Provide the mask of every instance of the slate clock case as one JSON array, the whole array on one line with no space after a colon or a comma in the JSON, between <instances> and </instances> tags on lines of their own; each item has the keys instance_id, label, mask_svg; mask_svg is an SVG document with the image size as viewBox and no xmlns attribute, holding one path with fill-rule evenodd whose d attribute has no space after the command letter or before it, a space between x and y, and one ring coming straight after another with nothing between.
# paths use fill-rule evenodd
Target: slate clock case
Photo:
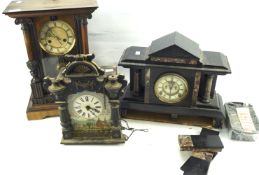
<instances>
[{"instance_id":1,"label":"slate clock case","mask_svg":"<svg viewBox=\"0 0 259 175\"><path fill-rule=\"evenodd\" d=\"M62 128L63 138L61 143L66 144L105 144L122 143L126 141L126 136L121 131L120 114L119 109L120 103L119 99L127 83L123 75L113 74L108 75L92 61L94 59L94 55L87 54L89 55L66 55L60 58L59 67L59 73L56 78L46 78L52 82L48 90L55 95L56 102L59 106L60 117Z\"/></svg>"},{"instance_id":2,"label":"slate clock case","mask_svg":"<svg viewBox=\"0 0 259 175\"><path fill-rule=\"evenodd\" d=\"M31 85L31 89L32 93L29 102L27 110L27 116L29 120L36 119L41 119L45 117L58 115L57 105L54 103L54 99L44 85L43 77L48 76L53 77L57 75L57 71L56 67L58 62L58 57L67 54L89 54L87 32L87 20L91 18L93 13L98 7L95 0L76 0L72 1L66 0L28 0L26 1L12 1L6 8L3 13L8 16L15 19L15 24L21 24L28 57L27 67L28 67L32 76Z\"/></svg>"},{"instance_id":3,"label":"slate clock case","mask_svg":"<svg viewBox=\"0 0 259 175\"><path fill-rule=\"evenodd\" d=\"M125 94L121 101L121 110L124 115L127 115L127 111L132 110L170 114L174 117L181 116L188 116L192 117L199 116L208 117L215 120L215 125L219 126L225 118L225 114L221 96L215 92L217 76L231 73L230 67L227 58L224 54L218 52L202 51L197 43L191 40L178 32L174 32L153 41L149 47L141 47L133 46L126 49L123 54L118 65L130 69L130 81Z\"/></svg>"}]
</instances>

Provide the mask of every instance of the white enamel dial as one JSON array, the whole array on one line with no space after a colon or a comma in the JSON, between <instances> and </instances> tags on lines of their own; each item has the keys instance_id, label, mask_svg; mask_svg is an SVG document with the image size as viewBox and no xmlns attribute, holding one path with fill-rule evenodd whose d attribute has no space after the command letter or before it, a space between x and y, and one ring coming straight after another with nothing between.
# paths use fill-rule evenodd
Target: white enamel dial
<instances>
[{"instance_id":1,"label":"white enamel dial","mask_svg":"<svg viewBox=\"0 0 259 175\"><path fill-rule=\"evenodd\" d=\"M85 118L87 119L91 119L98 118L101 113L102 115L103 108L102 101L98 98L94 96L90 95L82 95L78 97L73 101L73 110L76 115L75 117Z\"/></svg>"},{"instance_id":2,"label":"white enamel dial","mask_svg":"<svg viewBox=\"0 0 259 175\"><path fill-rule=\"evenodd\" d=\"M155 94L158 98L160 100L163 102L168 103L176 103L181 101L187 96L188 92L188 84L186 80L181 76L177 74L172 73L168 73L163 75L155 82L154 90Z\"/></svg>"}]
</instances>

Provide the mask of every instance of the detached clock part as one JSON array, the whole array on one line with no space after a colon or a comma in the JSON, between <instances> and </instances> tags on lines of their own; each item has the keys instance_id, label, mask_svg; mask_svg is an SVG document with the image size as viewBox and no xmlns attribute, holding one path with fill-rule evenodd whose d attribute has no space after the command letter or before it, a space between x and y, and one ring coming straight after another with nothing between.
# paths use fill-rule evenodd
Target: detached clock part
<instances>
[{"instance_id":1,"label":"detached clock part","mask_svg":"<svg viewBox=\"0 0 259 175\"><path fill-rule=\"evenodd\" d=\"M255 141L259 133L259 120L257 117L253 107L251 104L247 104L242 102L229 102L224 105L226 110L227 120L226 118L227 124L227 128L228 126L230 138L234 140L247 141Z\"/></svg>"},{"instance_id":2,"label":"detached clock part","mask_svg":"<svg viewBox=\"0 0 259 175\"><path fill-rule=\"evenodd\" d=\"M54 102L55 99L50 94L45 86L43 80L45 76L55 77L58 73L56 68L58 61L58 56L61 56L65 54L88 54L87 19L91 18L93 12L98 8L96 0L47 0L19 0L15 1L12 1L3 12L5 14L12 18L15 18L15 24L21 24L22 28L29 61L26 63L32 76L31 85L32 94L27 109L27 116L29 120L40 119L51 116L58 116L58 111L57 106Z\"/></svg>"},{"instance_id":3,"label":"detached clock part","mask_svg":"<svg viewBox=\"0 0 259 175\"><path fill-rule=\"evenodd\" d=\"M225 118L225 114L222 100L220 95L216 93L215 89L217 76L231 73L230 67L227 58L224 54L218 52L202 51L197 43L177 32L174 32L153 41L149 47L141 47L133 46L126 49L120 59L119 65L130 69L130 81L125 94L121 100L121 110L123 115L126 116L128 111L139 111L160 113L165 114L169 114L173 117L183 116L196 117L207 117L213 119L215 127L221 127L222 122Z\"/></svg>"},{"instance_id":4,"label":"detached clock part","mask_svg":"<svg viewBox=\"0 0 259 175\"><path fill-rule=\"evenodd\" d=\"M113 75L106 75L104 71L93 62L94 55L66 55L60 58L59 67L59 73L56 78L45 78L52 81L49 87L49 91L55 95L56 103L59 104L60 117L62 128L63 138L61 143L66 144L106 144L123 143L128 138L121 132L122 128L120 121L119 105L120 105L119 99L122 94L125 87L128 84L123 75L111 74Z\"/></svg>"},{"instance_id":5,"label":"detached clock part","mask_svg":"<svg viewBox=\"0 0 259 175\"><path fill-rule=\"evenodd\" d=\"M181 166L181 170L184 171L184 175L207 175L208 170L211 162L219 152L221 152L224 147L219 136L219 132L213 130L205 129L207 128L202 128L200 135L179 135L178 138L180 149L182 151L192 151L192 154L188 160Z\"/></svg>"}]
</instances>

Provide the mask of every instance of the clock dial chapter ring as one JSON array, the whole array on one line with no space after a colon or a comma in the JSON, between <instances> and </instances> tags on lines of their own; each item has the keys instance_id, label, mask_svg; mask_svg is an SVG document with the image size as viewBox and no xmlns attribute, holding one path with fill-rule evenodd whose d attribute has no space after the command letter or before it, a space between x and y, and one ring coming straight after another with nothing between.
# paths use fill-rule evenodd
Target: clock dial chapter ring
<instances>
[{"instance_id":1,"label":"clock dial chapter ring","mask_svg":"<svg viewBox=\"0 0 259 175\"><path fill-rule=\"evenodd\" d=\"M188 92L188 84L185 78L177 74L173 73L168 73L164 74L157 79L155 83L154 90L156 97L161 101L167 103L176 103L181 101L187 96Z\"/></svg>"},{"instance_id":2,"label":"clock dial chapter ring","mask_svg":"<svg viewBox=\"0 0 259 175\"><path fill-rule=\"evenodd\" d=\"M75 36L74 32L72 28L69 24L65 22L60 20L55 20L57 21L49 21L44 24L40 31L39 36L39 43L41 48L48 53L54 55L63 55L71 51L75 44Z\"/></svg>"}]
</instances>

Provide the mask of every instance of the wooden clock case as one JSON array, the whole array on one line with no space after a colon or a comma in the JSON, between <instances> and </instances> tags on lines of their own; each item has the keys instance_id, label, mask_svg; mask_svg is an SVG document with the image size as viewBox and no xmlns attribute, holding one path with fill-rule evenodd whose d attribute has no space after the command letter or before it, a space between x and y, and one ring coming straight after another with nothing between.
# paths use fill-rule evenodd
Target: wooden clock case
<instances>
[{"instance_id":1,"label":"wooden clock case","mask_svg":"<svg viewBox=\"0 0 259 175\"><path fill-rule=\"evenodd\" d=\"M62 128L63 138L61 143L66 144L105 144L122 143L126 141L126 137L121 131L120 115L119 108L120 103L119 99L123 93L123 91L127 84L127 82L122 75L113 74L107 75L104 70L97 66L92 60L94 59L94 55L89 54L87 55L66 55L61 58L59 74L55 79L48 79L52 81L52 82L48 89L55 95L56 103L59 105L60 117ZM111 110L110 119L111 124L109 127L97 126L97 121L93 129L88 129L88 127L83 128L80 130L75 130L74 126L71 121L72 114L69 111L69 100L71 96L79 94L86 91L89 93L98 93L102 95L110 104ZM87 119L87 116L84 117ZM83 122L84 124L87 122Z\"/></svg>"},{"instance_id":2,"label":"wooden clock case","mask_svg":"<svg viewBox=\"0 0 259 175\"><path fill-rule=\"evenodd\" d=\"M47 117L58 115L58 111L57 106L54 102L54 98L49 92L45 86L43 80L45 76L56 76L57 72L56 67L58 60L58 56L52 55L44 51L40 46L38 38L40 30L44 24L48 21L62 20L71 26L75 34L76 41L74 47L68 54L89 54L87 31L87 19L91 18L93 13L98 7L95 0L76 0L72 1L68 0L28 0L26 1L12 1L8 6L3 13L14 19L15 17L15 24L21 24L28 56L27 66L30 70L31 76L32 74L31 87L32 92L27 109L27 116L29 120L40 119Z\"/></svg>"},{"instance_id":3,"label":"wooden clock case","mask_svg":"<svg viewBox=\"0 0 259 175\"><path fill-rule=\"evenodd\" d=\"M126 49L120 59L119 65L130 69L130 83L127 88L125 94L121 100L121 110L124 116L129 110L169 114L173 117L181 116L200 117L208 117L214 119L216 126L221 126L221 122L225 119L225 114L222 99L220 95L216 93L215 89L217 76L231 73L230 67L226 56L219 52L201 51L198 44L177 32L174 32L153 41L149 47L139 47L133 46ZM160 101L156 96L154 90L155 83L160 76L169 73L178 74L188 81L188 94L184 99L177 103L170 104Z\"/></svg>"}]
</instances>

